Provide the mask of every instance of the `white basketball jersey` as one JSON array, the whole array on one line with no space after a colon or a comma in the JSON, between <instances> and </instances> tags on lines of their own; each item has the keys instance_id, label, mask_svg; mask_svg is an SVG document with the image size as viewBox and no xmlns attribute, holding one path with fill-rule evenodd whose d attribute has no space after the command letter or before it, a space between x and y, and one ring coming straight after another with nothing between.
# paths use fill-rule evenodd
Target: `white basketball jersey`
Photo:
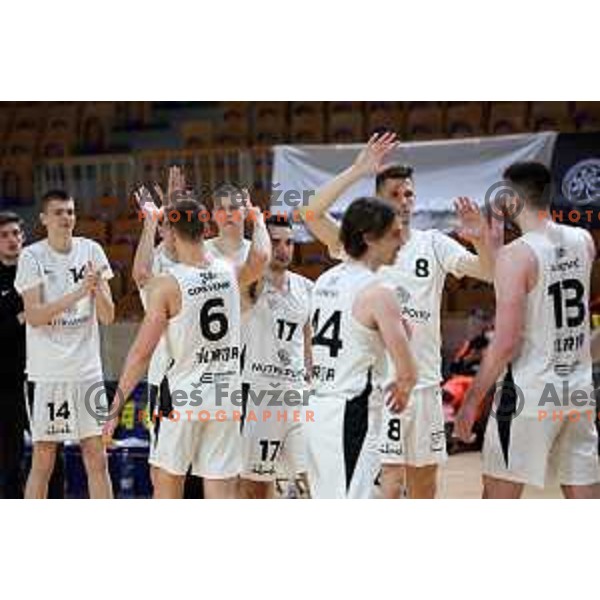
<instances>
[{"instance_id":1,"label":"white basketball jersey","mask_svg":"<svg viewBox=\"0 0 600 600\"><path fill-rule=\"evenodd\" d=\"M26 328L27 346L27 372L29 380L43 382L102 381L103 377L101 362L99 330L94 301L88 295L53 319L49 326L33 327L28 324ZM69 253L61 253L53 250L45 239L24 249L20 257L14 286L20 293L41 285L43 303L53 302L79 288L84 280L86 264L90 261L105 280L112 278L113 274L107 259L100 245L94 241L75 236Z\"/></svg>"},{"instance_id":2,"label":"white basketball jersey","mask_svg":"<svg viewBox=\"0 0 600 600\"><path fill-rule=\"evenodd\" d=\"M249 240L243 239L239 248L235 255L232 259L223 253L217 244L218 238L215 237L210 239L205 242L206 251L211 254L214 258L233 262L234 265L242 265L246 260L252 243Z\"/></svg>"},{"instance_id":3,"label":"white basketball jersey","mask_svg":"<svg viewBox=\"0 0 600 600\"><path fill-rule=\"evenodd\" d=\"M379 268L378 275L395 289L404 316L411 325L412 331L410 346L418 368L418 381L415 389L438 385L441 379L441 333L440 316L442 296L446 277L449 273L461 278L460 262L469 252L457 242L437 230L420 231L411 229L411 235L407 243L399 251L395 262L392 266Z\"/></svg>"},{"instance_id":4,"label":"white basketball jersey","mask_svg":"<svg viewBox=\"0 0 600 600\"><path fill-rule=\"evenodd\" d=\"M151 385L160 385L167 371L170 361L165 336L163 336L159 342L152 356L148 370L148 383ZM171 268L178 263L168 257L163 247L158 247L154 254L152 269L153 276L169 273ZM148 300L146 291L142 288L140 294L142 304L146 309Z\"/></svg>"},{"instance_id":5,"label":"white basketball jersey","mask_svg":"<svg viewBox=\"0 0 600 600\"><path fill-rule=\"evenodd\" d=\"M240 371L240 296L236 277L232 265L224 261L214 260L204 268L176 264L171 269L169 274L177 280L181 293L181 312L169 321L166 335L169 355L173 359L167 375L174 410L191 410L197 413L203 411L228 410L232 408L232 395L240 393L239 375Z\"/></svg>"},{"instance_id":6,"label":"white basketball jersey","mask_svg":"<svg viewBox=\"0 0 600 600\"><path fill-rule=\"evenodd\" d=\"M317 396L337 397L350 400L365 393L370 386L380 385L385 367L385 354L383 342L378 332L364 326L353 317L352 311L356 298L361 291L378 281L377 276L366 267L358 263L347 261L324 273L317 281L313 290L312 315L313 386Z\"/></svg>"},{"instance_id":7,"label":"white basketball jersey","mask_svg":"<svg viewBox=\"0 0 600 600\"><path fill-rule=\"evenodd\" d=\"M516 243L525 243L535 254L538 266L538 282L527 298L526 317L522 346L519 355L511 364L512 375L515 383L524 393L526 412L537 414L538 410L563 408L549 401L540 407L540 401L548 385L552 385L555 391L551 396L546 390L546 398L558 398L563 401L563 386L568 383L569 395L578 389L590 393L592 382L592 363L590 353L589 293L590 288L591 262L588 249L587 234L584 230L550 222L545 230L525 233ZM589 402L582 410L590 409Z\"/></svg>"},{"instance_id":8,"label":"white basketball jersey","mask_svg":"<svg viewBox=\"0 0 600 600\"><path fill-rule=\"evenodd\" d=\"M314 283L299 275L288 271L285 291L281 291L273 285L269 279L265 280L263 288L251 309L244 314L242 338L244 350L243 355L243 380L255 384L265 385L283 382L303 387L305 371L304 336L304 327L310 319L311 293Z\"/></svg>"}]
</instances>

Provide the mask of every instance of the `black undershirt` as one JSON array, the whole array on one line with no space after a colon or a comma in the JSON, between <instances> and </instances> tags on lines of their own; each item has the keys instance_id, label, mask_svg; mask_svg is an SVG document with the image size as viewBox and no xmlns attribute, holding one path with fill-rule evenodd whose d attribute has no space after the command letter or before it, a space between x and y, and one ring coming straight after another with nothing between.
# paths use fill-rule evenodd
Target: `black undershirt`
<instances>
[{"instance_id":1,"label":"black undershirt","mask_svg":"<svg viewBox=\"0 0 600 600\"><path fill-rule=\"evenodd\" d=\"M8 389L21 385L24 379L26 350L25 341L25 326L18 321L17 315L24 310L22 299L13 286L16 274L16 265L6 265L0 261L0 388Z\"/></svg>"}]
</instances>

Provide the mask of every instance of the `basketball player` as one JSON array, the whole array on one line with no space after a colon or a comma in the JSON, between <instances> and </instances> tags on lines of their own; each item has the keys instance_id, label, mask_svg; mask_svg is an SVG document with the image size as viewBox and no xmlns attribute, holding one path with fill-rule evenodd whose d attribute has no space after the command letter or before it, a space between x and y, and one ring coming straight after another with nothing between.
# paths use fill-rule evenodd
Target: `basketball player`
<instances>
[{"instance_id":1,"label":"basketball player","mask_svg":"<svg viewBox=\"0 0 600 600\"><path fill-rule=\"evenodd\" d=\"M253 244L244 238L244 225L246 216L252 205L247 191L231 184L222 184L214 193L215 218L219 231L219 236L205 242L205 247L213 256L225 260L230 260L239 267L246 261L267 260L265 241L268 236L261 216L254 220L254 231L257 235L257 243ZM138 203L145 216L143 229L133 266L133 275L144 303L145 297L144 288L153 277L161 273L168 272L177 261L173 241L173 235L164 218L165 208L158 208L147 190L141 187L136 194ZM159 344L148 369L150 415L154 413L154 408L160 405L162 385L170 360L164 339ZM186 185L184 174L179 167L174 166L170 168L166 199L166 208L177 198L184 196ZM199 497L201 489L197 478L191 475L186 478L185 497ZM156 422L150 430L150 460L155 448L155 441L152 434L156 426ZM162 240L159 246L154 250L157 228L160 233ZM164 204L165 197L157 185L155 189ZM153 479L155 470L151 464L150 471Z\"/></svg>"},{"instance_id":2,"label":"basketball player","mask_svg":"<svg viewBox=\"0 0 600 600\"><path fill-rule=\"evenodd\" d=\"M244 238L244 209L251 206L250 196L247 189L238 187L232 184L223 184L216 189L213 195L213 216L218 229L218 235L206 242L206 250L217 258L232 261L235 265L240 265L246 261L250 247L250 242Z\"/></svg>"},{"instance_id":3,"label":"basketball player","mask_svg":"<svg viewBox=\"0 0 600 600\"><path fill-rule=\"evenodd\" d=\"M115 412L121 409L121 400L129 395L143 374L162 335L166 333L169 354L173 361L167 375L172 410L159 423L155 449L150 462L159 469L155 475L155 498L182 498L184 477L191 465L193 474L204 478L205 498L235 498L241 462L239 423L235 418L233 395L239 391L240 313L239 287L248 285L261 277L268 261L259 258L270 253L249 253L256 258L238 268L207 253L203 243L204 225L202 217L206 210L194 200L179 200L170 208L168 225L172 231L178 263L166 273L155 278L151 284L146 315L128 357L119 382ZM118 418L115 414L105 425L105 435L112 435ZM261 219L254 207L252 219ZM256 227L254 242L262 236Z\"/></svg>"},{"instance_id":4,"label":"basketball player","mask_svg":"<svg viewBox=\"0 0 600 600\"><path fill-rule=\"evenodd\" d=\"M377 445L381 421L383 397L382 391L386 349L395 368L394 380L386 391L388 405L394 413L404 410L417 376L417 370L411 354L399 304L392 288L381 282L376 273L380 266L393 263L402 242L402 224L393 206L379 199L361 198L352 203L343 216L340 236L346 258L341 264L329 270L317 280L313 293L312 312L313 381L315 396L310 403L314 413L314 422L307 422L305 429L308 441L310 490L315 498L371 498L374 490L373 483L380 467Z\"/></svg>"},{"instance_id":5,"label":"basketball player","mask_svg":"<svg viewBox=\"0 0 600 600\"><path fill-rule=\"evenodd\" d=\"M591 269L595 248L591 235L583 229L554 223L549 216L551 175L545 166L539 163L525 162L513 164L504 172L504 178L515 191L524 209L513 219L524 234L501 250L497 259L495 279L496 303L496 332L455 422L456 431L463 442L470 439L475 414L483 398L502 373L506 371L495 418L489 419L483 450L484 498L519 499L525 484L544 487L548 466L556 467L564 495L568 498L599 498L598 438L595 423L595 403L593 395L589 313L588 307Z\"/></svg>"},{"instance_id":6,"label":"basketball player","mask_svg":"<svg viewBox=\"0 0 600 600\"><path fill-rule=\"evenodd\" d=\"M302 412L305 388L305 379L310 370L311 343L310 310L311 293L313 285L311 281L288 270L294 256L294 236L291 224L287 219L272 216L266 222L272 246L272 259L264 277L246 291L248 310L243 314L244 344L242 379L245 387L245 417L242 430L243 456L243 467L241 483L241 497L257 499L272 498L275 492L274 485L278 475L286 474L294 481L299 473L304 488L309 489L306 475L305 444L302 422L294 422L292 411ZM293 398L291 392L297 392Z\"/></svg>"},{"instance_id":7,"label":"basketball player","mask_svg":"<svg viewBox=\"0 0 600 600\"><path fill-rule=\"evenodd\" d=\"M133 193L138 205L144 216L142 232L133 262L132 275L140 294L141 303L146 309L148 302L148 290L150 281L155 277L170 270L177 263L172 233L164 217L165 211L185 189L185 179L180 168L174 165L169 170L166 198L159 186L154 186L163 206L157 206L149 190L142 185ZM164 336L160 341L150 361L147 377L148 387L148 414L153 416L160 403L161 397L160 392L170 361ZM186 497L199 497L202 491L201 485L189 476L186 481ZM151 458L155 447L154 431L156 422L149 428L150 440L149 458ZM150 463L150 475L153 483L156 469ZM155 249L155 242L158 231L161 241Z\"/></svg>"},{"instance_id":8,"label":"basketball player","mask_svg":"<svg viewBox=\"0 0 600 600\"><path fill-rule=\"evenodd\" d=\"M463 225L463 237L475 245L478 255L472 254L456 241L436 230L420 231L410 227L415 201L415 192L412 168L407 166L382 167L383 160L397 146L395 134L373 135L352 166L335 178L315 195L309 204L300 208L308 227L317 238L327 245L332 256L340 259L342 252L339 239L339 226L327 211L344 192L364 177L376 177L376 194L394 204L399 210L407 238L393 265L381 270L381 276L395 288L402 307L402 317L407 320L412 330L411 347L419 368L419 378L408 407L401 415L395 415L386 409L381 442L382 463L381 492L385 498L400 498L406 486L406 494L412 498L434 498L436 493L438 465L443 464L447 457L440 384L441 365L440 311L445 278L450 273L457 277L469 276L486 281L492 280L494 258L497 247L502 243L502 224L494 221L489 225L474 203L464 197L455 204Z\"/></svg>"},{"instance_id":9,"label":"basketball player","mask_svg":"<svg viewBox=\"0 0 600 600\"><path fill-rule=\"evenodd\" d=\"M22 299L13 287L19 256L22 250L24 236L20 217L16 214L2 211L0 215L0 337L4 343L10 345L10 351L5 354L0 361L0 499L14 499L23 498L24 490L24 482L21 472L21 466L24 450L24 435L27 425L25 391L25 324Z\"/></svg>"},{"instance_id":10,"label":"basketball player","mask_svg":"<svg viewBox=\"0 0 600 600\"><path fill-rule=\"evenodd\" d=\"M47 231L47 238L24 249L18 263L15 287L23 297L26 324L28 393L33 400L31 417L33 448L32 465L26 487L26 498L43 498L47 496L48 481L53 469L58 444L67 440L79 441L88 481L90 498L112 498L112 491L102 439L102 423L96 415L106 413L108 407L102 371L98 322L109 325L114 319L114 307L108 282L112 275L110 265L100 245L85 238L73 237L75 210L73 199L63 191L50 191L43 197L41 220ZM95 410L90 410L86 403L91 400L95 402Z\"/></svg>"}]
</instances>

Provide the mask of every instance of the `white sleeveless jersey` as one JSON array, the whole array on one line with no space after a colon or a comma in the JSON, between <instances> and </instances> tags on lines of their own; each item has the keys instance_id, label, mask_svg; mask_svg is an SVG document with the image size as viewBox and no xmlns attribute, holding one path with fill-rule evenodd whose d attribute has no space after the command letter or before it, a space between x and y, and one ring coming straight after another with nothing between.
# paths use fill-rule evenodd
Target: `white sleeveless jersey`
<instances>
[{"instance_id":1,"label":"white sleeveless jersey","mask_svg":"<svg viewBox=\"0 0 600 600\"><path fill-rule=\"evenodd\" d=\"M160 385L167 371L171 359L168 353L166 338L163 334L153 354L149 364L147 380L150 385ZM152 271L153 276L169 273L171 268L178 263L168 257L163 247L158 247L155 251L153 260ZM140 289L140 297L143 306L146 310L148 299L145 289Z\"/></svg>"},{"instance_id":2,"label":"white sleeveless jersey","mask_svg":"<svg viewBox=\"0 0 600 600\"><path fill-rule=\"evenodd\" d=\"M592 364L590 351L589 294L592 263L588 251L587 233L580 229L550 222L545 231L535 231L524 234L516 243L525 243L534 252L538 266L538 281L527 297L526 317L522 346L518 356L512 363L510 368L515 383L523 392L525 400L524 412L537 415L539 410L563 408L550 399L567 399L562 390L568 384L569 395L578 389L590 394L592 385ZM581 410L590 410L589 401ZM542 397L548 401L540 407Z\"/></svg>"},{"instance_id":3,"label":"white sleeveless jersey","mask_svg":"<svg viewBox=\"0 0 600 600\"><path fill-rule=\"evenodd\" d=\"M251 309L244 314L242 338L244 350L243 355L243 381L260 385L278 384L283 382L303 387L305 374L304 327L310 319L311 293L314 283L299 275L288 271L286 289L282 292L266 279L263 288Z\"/></svg>"},{"instance_id":4,"label":"white sleeveless jersey","mask_svg":"<svg viewBox=\"0 0 600 600\"><path fill-rule=\"evenodd\" d=\"M394 287L404 317L411 324L412 332L410 346L418 368L418 381L415 389L438 385L441 380L441 325L440 314L443 291L447 274L450 273L457 277L462 277L461 260L470 254L461 244L442 233L435 230L421 231L411 229L411 235L406 245L401 248L393 265L380 268L378 272L383 281Z\"/></svg>"},{"instance_id":5,"label":"white sleeveless jersey","mask_svg":"<svg viewBox=\"0 0 600 600\"><path fill-rule=\"evenodd\" d=\"M166 335L169 355L173 359L167 375L174 410L191 410L197 413L204 410L211 411L232 409L232 394L240 394L239 376L240 372L240 296L236 277L232 265L224 261L214 260L208 266L201 268L177 264L171 268L170 273L177 281L181 292L181 312L169 321Z\"/></svg>"},{"instance_id":6,"label":"white sleeveless jersey","mask_svg":"<svg viewBox=\"0 0 600 600\"><path fill-rule=\"evenodd\" d=\"M351 262L344 262L323 274L317 281L313 290L312 309L313 388L317 396L334 397L350 400L363 394L371 385L375 387L381 385L385 366L385 352L383 342L378 332L364 326L352 316L352 311L357 295L367 287L378 282L377 276L365 266Z\"/></svg>"},{"instance_id":7,"label":"white sleeveless jersey","mask_svg":"<svg viewBox=\"0 0 600 600\"><path fill-rule=\"evenodd\" d=\"M50 325L39 327L26 326L27 350L27 374L30 381L67 382L103 381L101 361L99 329L94 301L87 296L53 319ZM113 274L103 249L97 242L76 236L72 241L71 251L67 253L55 252L45 240L30 245L22 251L18 264L15 287L21 293L41 285L43 303L53 302L81 287L88 261L92 263L96 271L106 280L112 278Z\"/></svg>"},{"instance_id":8,"label":"white sleeveless jersey","mask_svg":"<svg viewBox=\"0 0 600 600\"><path fill-rule=\"evenodd\" d=\"M216 243L218 238L211 238L205 242L205 247L208 253L210 253L214 258L227 261L230 261L237 266L243 264L246 260L252 243L249 240L243 239L240 248L232 259L223 253Z\"/></svg>"}]
</instances>

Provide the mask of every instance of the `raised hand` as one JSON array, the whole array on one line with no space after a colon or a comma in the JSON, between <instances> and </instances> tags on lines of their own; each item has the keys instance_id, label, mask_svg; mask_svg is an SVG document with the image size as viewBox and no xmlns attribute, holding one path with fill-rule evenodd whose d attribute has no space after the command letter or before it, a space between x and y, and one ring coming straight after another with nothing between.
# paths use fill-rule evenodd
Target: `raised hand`
<instances>
[{"instance_id":1,"label":"raised hand","mask_svg":"<svg viewBox=\"0 0 600 600\"><path fill-rule=\"evenodd\" d=\"M261 216L261 209L258 207L253 205L249 191L247 188L243 188L242 207L241 209L243 212L244 219L254 222Z\"/></svg>"},{"instance_id":2,"label":"raised hand","mask_svg":"<svg viewBox=\"0 0 600 600\"><path fill-rule=\"evenodd\" d=\"M476 245L482 243L486 234L486 230L489 226L487 220L477 205L467 197L458 197L454 202L454 206L460 221L460 227L458 231L460 237L468 242Z\"/></svg>"},{"instance_id":3,"label":"raised hand","mask_svg":"<svg viewBox=\"0 0 600 600\"><path fill-rule=\"evenodd\" d=\"M352 167L359 172L362 176L370 176L377 175L383 167L383 161L387 155L395 149L399 144L396 134L392 132L388 132L381 134L374 134L367 143L364 149L360 152Z\"/></svg>"},{"instance_id":4,"label":"raised hand","mask_svg":"<svg viewBox=\"0 0 600 600\"><path fill-rule=\"evenodd\" d=\"M158 217L162 212L162 208L157 206L151 193L146 186L142 184L133 191L133 196L141 211L150 219ZM160 193L159 197L162 197L162 191L159 187ZM159 186L155 186L155 188Z\"/></svg>"},{"instance_id":5,"label":"raised hand","mask_svg":"<svg viewBox=\"0 0 600 600\"><path fill-rule=\"evenodd\" d=\"M498 248L504 244L504 225L503 221L491 215L487 217L481 211L475 202L466 197L458 197L454 203L455 209L460 220L460 228L458 232L460 236L468 242L476 246L486 244L494 248Z\"/></svg>"},{"instance_id":6,"label":"raised hand","mask_svg":"<svg viewBox=\"0 0 600 600\"><path fill-rule=\"evenodd\" d=\"M99 278L91 261L88 261L86 265L84 277L80 290L83 297L90 295L94 295L97 289Z\"/></svg>"},{"instance_id":7,"label":"raised hand","mask_svg":"<svg viewBox=\"0 0 600 600\"><path fill-rule=\"evenodd\" d=\"M186 186L186 182L184 172L182 168L178 166L173 166L169 169L167 193L167 203L170 205L174 203L177 198L185 192Z\"/></svg>"}]
</instances>

